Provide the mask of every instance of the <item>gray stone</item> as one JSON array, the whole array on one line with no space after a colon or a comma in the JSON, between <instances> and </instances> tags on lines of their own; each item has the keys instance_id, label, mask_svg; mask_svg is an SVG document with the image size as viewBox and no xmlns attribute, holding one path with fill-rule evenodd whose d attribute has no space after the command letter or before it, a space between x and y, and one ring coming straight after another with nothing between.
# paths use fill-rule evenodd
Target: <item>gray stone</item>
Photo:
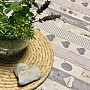
<instances>
[{"instance_id":1,"label":"gray stone","mask_svg":"<svg viewBox=\"0 0 90 90\"><path fill-rule=\"evenodd\" d=\"M30 67L24 63L20 63L14 68L14 72L16 76L18 79L19 86L20 85L25 85L32 82L40 79L41 77L41 73L38 67L34 66L30 66Z\"/></svg>"}]
</instances>

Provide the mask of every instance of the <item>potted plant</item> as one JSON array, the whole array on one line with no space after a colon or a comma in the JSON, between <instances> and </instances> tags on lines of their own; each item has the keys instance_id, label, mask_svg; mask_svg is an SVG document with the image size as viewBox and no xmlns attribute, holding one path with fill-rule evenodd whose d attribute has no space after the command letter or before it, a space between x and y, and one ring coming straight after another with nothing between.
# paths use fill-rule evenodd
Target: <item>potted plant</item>
<instances>
[{"instance_id":1,"label":"potted plant","mask_svg":"<svg viewBox=\"0 0 90 90\"><path fill-rule=\"evenodd\" d=\"M23 49L27 47L28 44L30 39L35 39L34 34L35 36L33 24L34 22L38 22L39 20L39 22L55 19L60 17L60 15L52 15L44 17L36 21L35 19L37 15L38 14L42 13L46 8L48 8L49 3L50 5L50 1L47 0L43 5L39 8L36 2L34 1L36 0L23 0L19 2L15 1L3 0L0 3L0 54L6 56L14 55L18 53L23 50ZM37 8L37 13L35 16L31 11L32 6L38 7ZM9 14L11 15L8 15Z\"/></svg>"}]
</instances>

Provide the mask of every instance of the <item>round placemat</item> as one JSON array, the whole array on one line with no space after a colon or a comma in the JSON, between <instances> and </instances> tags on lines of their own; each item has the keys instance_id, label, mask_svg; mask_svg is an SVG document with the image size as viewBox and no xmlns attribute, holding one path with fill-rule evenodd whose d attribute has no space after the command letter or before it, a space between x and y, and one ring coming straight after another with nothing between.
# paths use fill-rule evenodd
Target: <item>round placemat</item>
<instances>
[{"instance_id":1,"label":"round placemat","mask_svg":"<svg viewBox=\"0 0 90 90\"><path fill-rule=\"evenodd\" d=\"M51 68L52 68L53 60L53 51L51 46L48 40L41 32L36 29L35 30L35 34L36 40L30 40L30 42L27 48L26 47L26 51L25 49L22 56L19 60L13 61L15 62L10 64L8 63L1 63L0 61L0 90L31 90L35 88L43 82L47 77L50 72ZM34 82L22 87L18 86L18 83L16 78L13 72L14 68L18 63L25 63L30 66L34 65L37 66L40 70L42 74L42 76L40 80ZM12 62L10 61L9 61L7 62Z\"/></svg>"}]
</instances>

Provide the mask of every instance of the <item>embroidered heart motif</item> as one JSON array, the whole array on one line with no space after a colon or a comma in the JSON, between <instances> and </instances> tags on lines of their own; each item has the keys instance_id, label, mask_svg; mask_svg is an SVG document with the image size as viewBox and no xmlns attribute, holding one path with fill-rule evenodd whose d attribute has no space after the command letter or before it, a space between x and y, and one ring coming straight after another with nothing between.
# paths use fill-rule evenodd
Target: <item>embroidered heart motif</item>
<instances>
[{"instance_id":1,"label":"embroidered heart motif","mask_svg":"<svg viewBox=\"0 0 90 90\"><path fill-rule=\"evenodd\" d=\"M82 55L84 55L85 49L83 48L77 48L77 51Z\"/></svg>"},{"instance_id":2,"label":"embroidered heart motif","mask_svg":"<svg viewBox=\"0 0 90 90\"><path fill-rule=\"evenodd\" d=\"M54 35L50 34L51 35L46 35L49 41L54 41L52 40L56 37Z\"/></svg>"},{"instance_id":3,"label":"embroidered heart motif","mask_svg":"<svg viewBox=\"0 0 90 90\"><path fill-rule=\"evenodd\" d=\"M88 3L82 3L83 6L87 7L88 5Z\"/></svg>"},{"instance_id":4,"label":"embroidered heart motif","mask_svg":"<svg viewBox=\"0 0 90 90\"><path fill-rule=\"evenodd\" d=\"M67 87L72 87L72 85L74 81L74 77L70 76L62 79L64 80L64 81Z\"/></svg>"},{"instance_id":5,"label":"embroidered heart motif","mask_svg":"<svg viewBox=\"0 0 90 90\"><path fill-rule=\"evenodd\" d=\"M34 66L30 66L30 67L24 63L20 63L14 68L14 72L16 76L18 79L19 86L20 85L25 85L37 80L39 80L41 77L41 73L39 69L37 68L39 67Z\"/></svg>"},{"instance_id":6,"label":"embroidered heart motif","mask_svg":"<svg viewBox=\"0 0 90 90\"><path fill-rule=\"evenodd\" d=\"M61 42L65 48L68 48L70 44L70 42L66 41L62 42Z\"/></svg>"}]
</instances>

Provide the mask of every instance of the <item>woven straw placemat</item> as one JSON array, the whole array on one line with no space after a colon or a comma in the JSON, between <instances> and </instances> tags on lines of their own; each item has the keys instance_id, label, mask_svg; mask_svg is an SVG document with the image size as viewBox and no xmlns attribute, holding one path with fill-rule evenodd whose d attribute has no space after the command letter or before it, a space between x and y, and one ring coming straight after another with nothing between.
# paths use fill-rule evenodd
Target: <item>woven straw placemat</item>
<instances>
[{"instance_id":1,"label":"woven straw placemat","mask_svg":"<svg viewBox=\"0 0 90 90\"><path fill-rule=\"evenodd\" d=\"M14 61L14 63L8 64L9 63L5 64L0 62L0 90L31 90L35 88L43 82L47 77L50 72L51 68L52 68L53 60L53 53L52 48L48 40L42 33L35 29L35 34L36 40L30 40L30 42L27 48L26 47L26 51L25 49L22 56L20 59L21 60ZM25 63L29 65L29 66L33 65L37 66L40 70L42 74L42 76L40 80L34 82L27 85L23 87L19 87L17 81L17 80L13 72L14 67L19 63Z\"/></svg>"}]
</instances>

